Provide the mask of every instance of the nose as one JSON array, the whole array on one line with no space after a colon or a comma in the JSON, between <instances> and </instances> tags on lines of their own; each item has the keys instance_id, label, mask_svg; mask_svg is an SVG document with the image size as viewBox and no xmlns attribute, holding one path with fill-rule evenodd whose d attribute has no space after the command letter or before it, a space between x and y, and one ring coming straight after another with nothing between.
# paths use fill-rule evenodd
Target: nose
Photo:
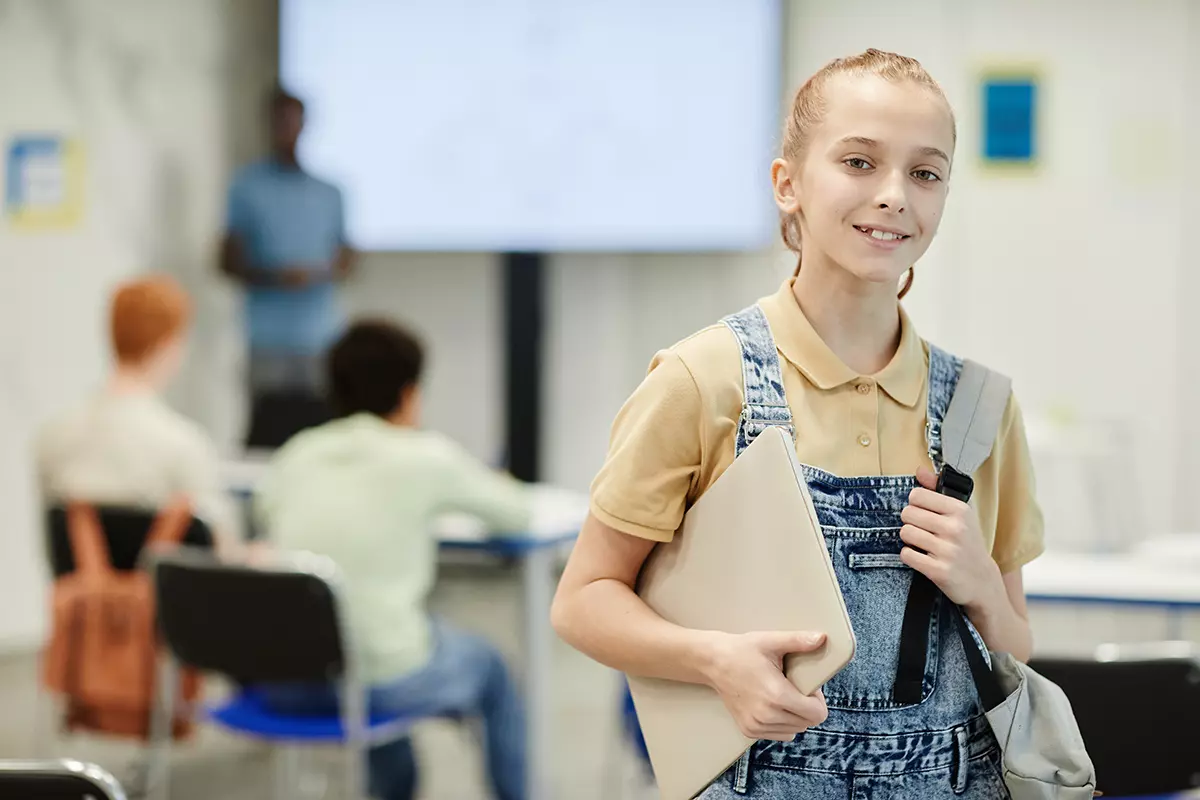
<instances>
[{"instance_id":1,"label":"nose","mask_svg":"<svg viewBox=\"0 0 1200 800\"><path fill-rule=\"evenodd\" d=\"M907 204L905 175L900 171L893 171L883 178L879 186L876 201L878 210L886 210L895 213L902 213L905 209Z\"/></svg>"}]
</instances>

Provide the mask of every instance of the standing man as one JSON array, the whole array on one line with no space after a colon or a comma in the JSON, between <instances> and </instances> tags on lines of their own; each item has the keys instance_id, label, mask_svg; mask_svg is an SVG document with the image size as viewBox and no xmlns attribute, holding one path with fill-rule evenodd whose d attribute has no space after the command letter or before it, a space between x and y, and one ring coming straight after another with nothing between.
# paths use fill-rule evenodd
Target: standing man
<instances>
[{"instance_id":1,"label":"standing man","mask_svg":"<svg viewBox=\"0 0 1200 800\"><path fill-rule=\"evenodd\" d=\"M252 403L249 446L276 446L296 430L323 421L320 360L326 348L341 332L345 321L337 298L337 285L350 274L356 255L346 242L342 193L337 187L306 172L297 160L296 146L304 124L304 104L297 98L277 88L268 100L272 152L265 160L245 166L235 177L229 193L227 227L220 262L221 271L246 287L245 313L249 348L249 387Z\"/></svg>"}]
</instances>

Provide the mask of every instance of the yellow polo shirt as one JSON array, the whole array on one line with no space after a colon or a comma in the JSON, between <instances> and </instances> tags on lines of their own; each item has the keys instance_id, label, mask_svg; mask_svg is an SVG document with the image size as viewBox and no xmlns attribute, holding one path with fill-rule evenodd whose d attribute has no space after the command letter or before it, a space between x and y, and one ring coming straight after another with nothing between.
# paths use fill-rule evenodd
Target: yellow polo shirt
<instances>
[{"instance_id":1,"label":"yellow polo shirt","mask_svg":"<svg viewBox=\"0 0 1200 800\"><path fill-rule=\"evenodd\" d=\"M704 329L654 357L647 376L624 405L614 423L607 460L592 484L591 512L613 529L657 541L671 541L687 509L734 460L736 433L743 400L740 349L734 334L722 323ZM818 335L796 301L789 278L775 294L760 301L778 346L785 390L797 432L797 453L801 462L844 477L914 474L920 465L930 466L925 435L929 349L901 309L901 342L891 362L875 375L860 375L843 363ZM1043 550L1043 519L1035 498L1034 480L1021 412L1015 399L1010 397L992 454L976 473L972 500L992 554L1003 573L1013 571L1037 557Z\"/></svg>"}]
</instances>

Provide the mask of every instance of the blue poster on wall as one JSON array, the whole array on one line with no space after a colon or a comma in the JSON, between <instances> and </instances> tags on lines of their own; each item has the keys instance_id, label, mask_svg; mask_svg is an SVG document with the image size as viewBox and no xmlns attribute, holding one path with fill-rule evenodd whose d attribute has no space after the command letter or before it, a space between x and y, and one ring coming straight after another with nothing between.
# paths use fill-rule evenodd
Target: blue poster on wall
<instances>
[{"instance_id":1,"label":"blue poster on wall","mask_svg":"<svg viewBox=\"0 0 1200 800\"><path fill-rule=\"evenodd\" d=\"M5 161L4 213L13 227L26 229L67 228L77 224L82 213L84 176L82 144L77 140L54 134L17 135L9 141Z\"/></svg>"},{"instance_id":2,"label":"blue poster on wall","mask_svg":"<svg viewBox=\"0 0 1200 800\"><path fill-rule=\"evenodd\" d=\"M1037 158L1037 118L1038 84L1034 75L989 75L984 78L982 85L982 154L985 161L991 164L1010 164L1029 165Z\"/></svg>"}]
</instances>

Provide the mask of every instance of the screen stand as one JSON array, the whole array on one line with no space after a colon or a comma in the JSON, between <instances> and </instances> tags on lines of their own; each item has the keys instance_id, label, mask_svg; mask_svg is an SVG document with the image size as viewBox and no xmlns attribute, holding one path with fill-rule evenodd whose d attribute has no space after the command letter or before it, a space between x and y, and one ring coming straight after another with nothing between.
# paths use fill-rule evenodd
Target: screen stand
<instances>
[{"instance_id":1,"label":"screen stand","mask_svg":"<svg viewBox=\"0 0 1200 800\"><path fill-rule=\"evenodd\" d=\"M531 482L539 480L540 425L542 414L542 340L547 256L542 253L504 253L503 257L505 354L505 448L507 467L516 478Z\"/></svg>"}]
</instances>

